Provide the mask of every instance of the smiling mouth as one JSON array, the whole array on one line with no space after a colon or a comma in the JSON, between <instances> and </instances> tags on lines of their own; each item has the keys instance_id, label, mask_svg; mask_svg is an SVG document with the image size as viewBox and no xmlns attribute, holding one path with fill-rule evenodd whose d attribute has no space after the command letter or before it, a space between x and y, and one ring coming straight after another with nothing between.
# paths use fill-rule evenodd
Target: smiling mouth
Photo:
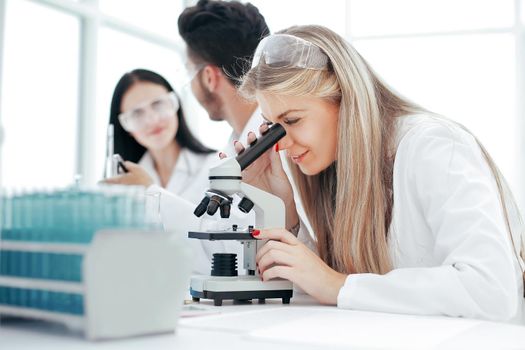
<instances>
[{"instance_id":1,"label":"smiling mouth","mask_svg":"<svg viewBox=\"0 0 525 350\"><path fill-rule=\"evenodd\" d=\"M305 151L305 152L296 156L291 156L291 159L295 162L297 163L302 161L303 160L305 156L309 151Z\"/></svg>"},{"instance_id":2,"label":"smiling mouth","mask_svg":"<svg viewBox=\"0 0 525 350\"><path fill-rule=\"evenodd\" d=\"M165 128L163 128L159 128L155 129L149 134L154 135L161 133L164 129Z\"/></svg>"}]
</instances>

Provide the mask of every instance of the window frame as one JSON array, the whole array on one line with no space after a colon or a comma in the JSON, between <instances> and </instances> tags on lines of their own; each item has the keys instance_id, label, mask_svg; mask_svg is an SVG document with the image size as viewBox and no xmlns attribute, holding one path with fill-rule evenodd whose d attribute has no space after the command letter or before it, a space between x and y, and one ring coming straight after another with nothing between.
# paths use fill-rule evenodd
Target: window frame
<instances>
[{"instance_id":1,"label":"window frame","mask_svg":"<svg viewBox=\"0 0 525 350\"><path fill-rule=\"evenodd\" d=\"M77 116L77 141L76 148L75 173L81 175L81 183L90 184L96 183L100 174L95 173L95 168L96 155L91 151L95 138L95 118L91 118L96 112L97 57L98 49L98 33L100 28L106 27L173 51L177 54L182 55L184 51L179 42L170 38L152 32L128 22L101 12L99 8L98 0L81 0L77 2L70 0L27 0L29 1L77 17L80 23L79 54L79 82L77 100L78 105ZM5 17L7 2L17 0L0 0L0 82L2 80L5 40ZM0 89L0 170L2 163L1 153L2 147L2 117L1 113L2 101L2 92ZM188 6L190 1L183 0L183 5ZM0 171L0 187L2 184L2 175Z\"/></svg>"}]
</instances>

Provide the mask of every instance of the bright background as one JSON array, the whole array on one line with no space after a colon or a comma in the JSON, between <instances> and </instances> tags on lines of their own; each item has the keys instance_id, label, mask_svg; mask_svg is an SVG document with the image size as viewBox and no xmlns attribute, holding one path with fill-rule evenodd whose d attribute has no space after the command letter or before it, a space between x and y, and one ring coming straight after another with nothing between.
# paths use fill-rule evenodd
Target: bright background
<instances>
[{"instance_id":1,"label":"bright background","mask_svg":"<svg viewBox=\"0 0 525 350\"><path fill-rule=\"evenodd\" d=\"M112 91L119 77L127 71L140 67L157 71L173 83L181 96L191 127L206 144L221 149L230 132L228 125L210 121L181 80L184 45L177 32L177 18L183 8L195 1L157 0L0 0L0 120L4 133L0 156L0 182L2 186L19 188L64 186L72 182L75 174L81 174L85 183L95 183L102 175L106 145L105 137ZM330 0L316 1L294 0L258 0L251 2L258 7L273 31L297 24L321 24L329 27L348 39L391 86L420 105L461 122L475 133L493 156L511 185L521 207L525 209L525 0Z\"/></svg>"}]
</instances>

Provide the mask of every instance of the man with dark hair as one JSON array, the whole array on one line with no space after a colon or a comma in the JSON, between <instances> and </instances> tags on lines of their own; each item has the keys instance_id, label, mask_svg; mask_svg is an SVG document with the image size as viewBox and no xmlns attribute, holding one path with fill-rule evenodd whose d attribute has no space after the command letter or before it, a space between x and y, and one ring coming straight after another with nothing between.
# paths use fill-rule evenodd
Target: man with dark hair
<instances>
[{"instance_id":1,"label":"man with dark hair","mask_svg":"<svg viewBox=\"0 0 525 350\"><path fill-rule=\"evenodd\" d=\"M239 95L237 88L244 73L249 70L254 53L260 41L271 33L264 18L255 6L249 3L244 4L237 1L224 1L200 0L196 5L186 8L179 17L178 22L179 33L186 43L187 67L191 82L192 91L201 105L205 108L212 120L227 121L233 129L230 139L224 150L227 155L235 156L234 140L238 140L245 143L249 132L258 132L259 128L263 121L256 102L248 102ZM302 219L306 217L299 197L295 195L295 202ZM284 155L281 154L283 167L293 184L290 171Z\"/></svg>"},{"instance_id":2,"label":"man with dark hair","mask_svg":"<svg viewBox=\"0 0 525 350\"><path fill-rule=\"evenodd\" d=\"M212 120L227 121L234 130L224 150L228 155L235 155L233 144L234 140L246 140L248 131L257 131L263 121L256 103L246 101L238 94L237 87L244 70L250 67L252 57L261 39L270 33L263 17L255 6L234 1L229 2L201 0L194 6L186 8L178 19L179 32L187 45L187 66L191 79L192 90L197 99L206 110ZM190 230L198 230L210 223L203 222L192 214L197 203L191 203L160 188L151 184L151 180L146 178L141 184L148 186L148 191L162 193L160 207L163 224L169 230L186 232ZM193 273L205 274L210 271L211 253L226 252L237 254L238 259L239 273L244 273L242 247L237 241L210 241L189 239L188 244L193 248L194 260ZM246 226L254 222L254 213L244 214L234 205L231 215L236 224ZM202 195L210 184L206 181L202 186Z\"/></svg>"},{"instance_id":3,"label":"man with dark hair","mask_svg":"<svg viewBox=\"0 0 525 350\"><path fill-rule=\"evenodd\" d=\"M233 147L233 140L240 140L244 142L248 131L257 131L262 120L257 111L257 103L250 103L241 98L237 91L237 87L244 70L249 68L252 57L260 40L269 34L269 30L264 18L255 6L234 1L220 1L200 0L196 5L185 9L179 17L178 22L179 33L187 44L187 68L192 79L191 84L192 90L198 101L207 111L211 119L219 121L226 120L233 129L233 133L225 151L230 155L235 154Z\"/></svg>"}]
</instances>

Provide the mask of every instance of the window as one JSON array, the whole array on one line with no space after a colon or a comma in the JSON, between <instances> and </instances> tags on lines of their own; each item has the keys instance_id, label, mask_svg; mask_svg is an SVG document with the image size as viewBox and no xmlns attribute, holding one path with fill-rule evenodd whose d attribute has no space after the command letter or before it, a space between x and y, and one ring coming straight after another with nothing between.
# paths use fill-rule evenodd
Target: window
<instances>
[{"instance_id":1,"label":"window","mask_svg":"<svg viewBox=\"0 0 525 350\"><path fill-rule=\"evenodd\" d=\"M326 26L337 32L339 34L344 36L346 31L346 7L347 1L343 0L325 0L321 2L315 1L291 0L274 1L262 0L250 0L245 2L249 2L256 6L264 17L272 33L284 29L293 25L299 25L316 24Z\"/></svg>"},{"instance_id":2,"label":"window","mask_svg":"<svg viewBox=\"0 0 525 350\"><path fill-rule=\"evenodd\" d=\"M101 178L106 146L105 134L109 116L109 107L112 91L119 77L126 71L140 67L158 71L177 87L176 76L182 60L182 42L177 33L177 18L183 7L183 1L155 0L126 2L110 0L49 1L44 0L6 0L6 10L0 5L0 18L6 18L4 42L0 47L2 73L1 120L5 136L1 151L1 186L20 188L65 186L71 184L76 173L81 173L85 184L94 184Z\"/></svg>"},{"instance_id":3,"label":"window","mask_svg":"<svg viewBox=\"0 0 525 350\"><path fill-rule=\"evenodd\" d=\"M514 16L514 0L427 0L423 1L417 0L350 0L348 18L351 34L356 37L379 36L389 36L403 34L423 34L467 30L480 30L490 28L507 28L513 26Z\"/></svg>"},{"instance_id":4,"label":"window","mask_svg":"<svg viewBox=\"0 0 525 350\"><path fill-rule=\"evenodd\" d=\"M77 18L25 0L7 1L4 58L2 108L1 114L4 131L4 141L2 149L2 185L8 187L32 187L61 186L72 182L75 172L78 78L78 48L79 22Z\"/></svg>"},{"instance_id":5,"label":"window","mask_svg":"<svg viewBox=\"0 0 525 350\"><path fill-rule=\"evenodd\" d=\"M112 0L98 0L100 11L105 14L114 17L141 28L145 31L148 31L159 35L168 37L173 39L178 37L177 18L184 8L184 1L150 0L136 0L132 1Z\"/></svg>"}]
</instances>

